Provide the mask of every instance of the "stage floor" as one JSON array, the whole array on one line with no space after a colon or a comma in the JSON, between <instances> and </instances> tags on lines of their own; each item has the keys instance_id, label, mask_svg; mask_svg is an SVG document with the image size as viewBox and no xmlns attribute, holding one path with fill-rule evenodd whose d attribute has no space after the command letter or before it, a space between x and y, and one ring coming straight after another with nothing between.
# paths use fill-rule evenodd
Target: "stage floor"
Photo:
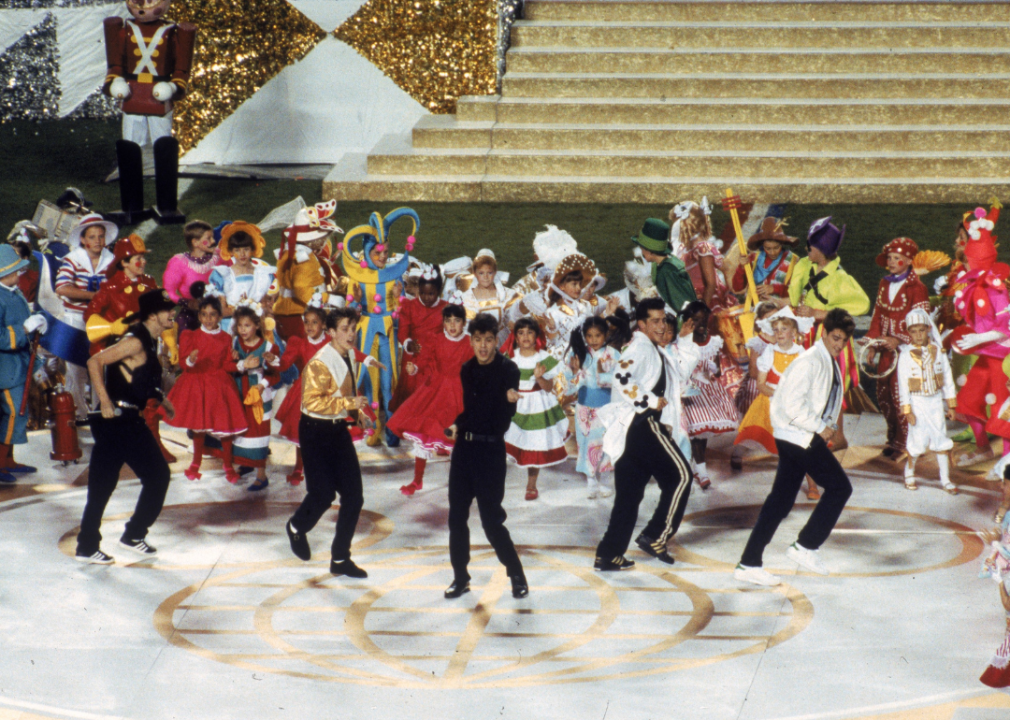
<instances>
[{"instance_id":1,"label":"stage floor","mask_svg":"<svg viewBox=\"0 0 1010 720\"><path fill-rule=\"evenodd\" d=\"M366 581L330 577L327 566L334 514L329 512L309 537L315 554L308 564L292 557L283 527L305 490L284 483L293 446L276 441L270 490L255 495L226 483L218 465L208 462L202 480L190 483L181 473L190 459L181 445L164 512L148 538L160 551L155 561L132 562L116 543L138 493L138 482L125 476L106 513L103 548L118 559L112 567L78 565L71 557L86 490L86 464L61 468L48 459L49 434L36 433L18 459L40 465L40 474L0 490L0 648L0 718L395 718L405 720L440 718L772 719L855 718L986 720L1010 716L1010 696L983 687L977 680L1004 634L1004 616L993 582L976 577L984 545L976 532L991 527L999 489L979 474L954 473L962 494L952 498L939 488L933 461L923 462L919 492L905 491L897 467L877 458L884 429L880 416L847 417L851 447L842 458L856 489L838 527L820 554L834 573L827 578L800 572L783 554L813 507L802 495L765 555L765 566L784 577L780 588L743 587L731 574L775 470L772 458L755 456L740 473L730 473L725 441L713 441L711 490L693 489L672 568L632 549L633 572L594 573L593 551L607 523L610 500L590 500L571 463L541 472L540 500L524 502L525 473L512 466L508 475L507 523L525 562L532 593L516 601L471 512L473 592L454 602L441 597L452 578L447 551L446 460L429 463L424 490L409 499L397 491L413 473L407 452L362 449L366 501L352 556L370 573ZM659 497L654 483L645 495L641 523Z\"/></svg>"}]
</instances>

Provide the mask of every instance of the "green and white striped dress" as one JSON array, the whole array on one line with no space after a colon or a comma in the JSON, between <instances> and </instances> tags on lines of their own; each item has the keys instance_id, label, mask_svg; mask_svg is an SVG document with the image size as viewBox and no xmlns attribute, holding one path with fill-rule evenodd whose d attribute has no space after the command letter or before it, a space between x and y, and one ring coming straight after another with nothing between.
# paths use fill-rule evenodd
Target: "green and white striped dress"
<instances>
[{"instance_id":1,"label":"green and white striped dress","mask_svg":"<svg viewBox=\"0 0 1010 720\"><path fill-rule=\"evenodd\" d=\"M553 382L563 367L557 359L544 350L537 350L532 356L524 357L518 349L512 358L520 370L519 398L516 413L505 436L506 450L520 467L544 467L560 463L567 459L565 440L568 433L569 422L554 393L542 390L536 382L534 371L538 364L543 364L546 369L543 378Z\"/></svg>"}]
</instances>

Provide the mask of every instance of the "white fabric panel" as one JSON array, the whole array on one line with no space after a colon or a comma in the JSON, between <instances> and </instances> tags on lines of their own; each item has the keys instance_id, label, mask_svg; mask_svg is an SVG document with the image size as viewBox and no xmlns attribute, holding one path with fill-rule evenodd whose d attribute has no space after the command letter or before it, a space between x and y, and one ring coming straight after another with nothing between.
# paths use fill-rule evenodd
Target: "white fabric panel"
<instances>
[{"instance_id":1,"label":"white fabric panel","mask_svg":"<svg viewBox=\"0 0 1010 720\"><path fill-rule=\"evenodd\" d=\"M128 17L128 12L123 2L110 5L90 6L71 8L55 8L51 10L57 17L57 38L60 68L58 75L61 91L59 114L62 118L71 113L90 95L100 88L105 79L107 67L106 63L103 24L104 18L113 16Z\"/></svg>"},{"instance_id":2,"label":"white fabric panel","mask_svg":"<svg viewBox=\"0 0 1010 720\"><path fill-rule=\"evenodd\" d=\"M0 13L0 54L18 41L30 30L44 20L49 11L44 9L2 9Z\"/></svg>"},{"instance_id":3,"label":"white fabric panel","mask_svg":"<svg viewBox=\"0 0 1010 720\"><path fill-rule=\"evenodd\" d=\"M326 32L333 32L359 9L364 4L365 0L288 0L289 4L318 25Z\"/></svg>"},{"instance_id":4,"label":"white fabric panel","mask_svg":"<svg viewBox=\"0 0 1010 720\"><path fill-rule=\"evenodd\" d=\"M182 164L258 164L337 163L346 152L368 152L384 134L408 132L426 110L378 69L349 46L331 36L323 40L304 59L281 72L181 159Z\"/></svg>"}]
</instances>

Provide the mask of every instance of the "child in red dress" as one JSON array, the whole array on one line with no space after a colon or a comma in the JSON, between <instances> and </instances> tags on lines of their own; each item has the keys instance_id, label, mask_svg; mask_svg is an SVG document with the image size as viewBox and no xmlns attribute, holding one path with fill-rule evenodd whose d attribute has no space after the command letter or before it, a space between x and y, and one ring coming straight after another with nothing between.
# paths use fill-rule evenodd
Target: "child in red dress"
<instances>
[{"instance_id":1,"label":"child in red dress","mask_svg":"<svg viewBox=\"0 0 1010 720\"><path fill-rule=\"evenodd\" d=\"M417 298L402 300L399 309L399 323L397 331L397 337L404 350L402 357L402 366L405 371L408 364L421 365L421 355L432 342L443 334L443 309L449 304L440 298L443 284L442 276L437 266L424 266L418 279ZM412 375L408 372L400 372L393 405L394 413L420 386L424 378L417 374Z\"/></svg>"},{"instance_id":2,"label":"child in red dress","mask_svg":"<svg viewBox=\"0 0 1010 720\"><path fill-rule=\"evenodd\" d=\"M279 372L283 373L294 365L300 374L292 384L277 412L277 418L281 425L279 434L296 445L296 462L293 472L287 476L288 484L299 485L303 479L303 465L301 449L299 443L298 427L301 416L302 390L301 373L308 362L330 339L325 330L326 312L323 308L309 305L302 317L306 336L292 335L282 356Z\"/></svg>"},{"instance_id":3,"label":"child in red dress","mask_svg":"<svg viewBox=\"0 0 1010 720\"><path fill-rule=\"evenodd\" d=\"M466 313L462 305L446 304L442 310L443 333L428 341L421 356L419 366L408 362L405 369L409 375L423 377L423 382L395 413L388 424L388 429L399 437L409 439L414 443L415 473L413 482L401 487L401 493L410 496L423 487L423 476L427 460L438 451L450 451L455 443L446 437L445 432L463 411L462 385L460 375L461 367L473 357L473 350L465 331Z\"/></svg>"},{"instance_id":4,"label":"child in red dress","mask_svg":"<svg viewBox=\"0 0 1010 720\"><path fill-rule=\"evenodd\" d=\"M222 441L225 473L232 472L232 446L234 437L246 431L247 425L244 409L231 374L236 369L231 350L231 336L220 329L221 307L217 297L205 297L199 303L198 315L201 326L196 330L184 330L180 338L180 355L183 372L169 393L169 399L176 409L175 415L167 420L169 425L194 431L194 446L192 463L184 473L189 480L199 480L206 434L210 433Z\"/></svg>"}]
</instances>

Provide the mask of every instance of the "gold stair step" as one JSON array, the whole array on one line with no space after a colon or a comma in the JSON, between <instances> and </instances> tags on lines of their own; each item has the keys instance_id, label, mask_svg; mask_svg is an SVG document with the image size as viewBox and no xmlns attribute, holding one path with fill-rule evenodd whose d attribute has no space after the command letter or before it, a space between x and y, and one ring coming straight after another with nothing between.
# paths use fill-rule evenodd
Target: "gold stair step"
<instances>
[{"instance_id":1,"label":"gold stair step","mask_svg":"<svg viewBox=\"0 0 1010 720\"><path fill-rule=\"evenodd\" d=\"M1010 126L859 126L729 125L718 124L657 126L653 125L618 126L485 123L461 123L451 116L427 116L413 129L413 147L434 149L473 148L512 150L689 150L792 150L803 148L825 151L857 151L872 148L883 151L928 151L940 148L981 148L1010 153ZM430 122L429 118L439 118L437 123Z\"/></svg>"},{"instance_id":2,"label":"gold stair step","mask_svg":"<svg viewBox=\"0 0 1010 720\"><path fill-rule=\"evenodd\" d=\"M987 73L1010 73L1010 51L1002 49L983 51L971 48L854 48L850 49L792 48L688 48L666 49L616 48L518 47L508 50L506 64L509 73L577 73L591 70L595 73L726 73L752 72L757 69L768 73L972 73L983 70Z\"/></svg>"},{"instance_id":3,"label":"gold stair step","mask_svg":"<svg viewBox=\"0 0 1010 720\"><path fill-rule=\"evenodd\" d=\"M1010 75L982 74L933 74L897 75L875 74L846 75L836 74L738 74L731 76L713 73L680 75L581 73L562 74L508 72L502 79L502 97L577 98L793 98L1010 98Z\"/></svg>"},{"instance_id":4,"label":"gold stair step","mask_svg":"<svg viewBox=\"0 0 1010 720\"><path fill-rule=\"evenodd\" d=\"M685 23L652 22L630 23L600 23L516 21L511 30L511 46L628 47L651 48L697 47L771 47L785 44L792 47L950 47L1003 48L1010 44L1010 24L1005 22L883 23L850 22L830 24L787 22L707 22Z\"/></svg>"},{"instance_id":5,"label":"gold stair step","mask_svg":"<svg viewBox=\"0 0 1010 720\"><path fill-rule=\"evenodd\" d=\"M1006 7L1002 3L852 2L637 2L590 1L586 2L526 0L523 11L524 19L542 21L559 20L600 21L703 21L722 18L740 21L779 20L833 22L846 21L945 21L961 18L985 22L998 22L1006 19Z\"/></svg>"},{"instance_id":6,"label":"gold stair step","mask_svg":"<svg viewBox=\"0 0 1010 720\"><path fill-rule=\"evenodd\" d=\"M989 177L1003 177L1010 183L1010 153L985 152L864 152L756 151L607 151L489 150L478 149L434 150L406 148L387 153L377 149L368 156L367 170L369 175L432 175L443 176L490 175L516 177L647 177L686 176L695 174L761 177L771 174L797 178L833 177L838 178L865 177L880 178L954 176L969 166L973 173Z\"/></svg>"},{"instance_id":7,"label":"gold stair step","mask_svg":"<svg viewBox=\"0 0 1010 720\"><path fill-rule=\"evenodd\" d=\"M670 98L666 99L504 98L489 97L495 101L480 104L483 114L480 119L507 123L574 124L580 123L618 126L626 124L702 124L715 122L738 124L858 125L1001 125L1010 124L1010 102L1005 100L941 99L753 99L747 98L713 99ZM469 104L460 102L459 119L476 119L465 115Z\"/></svg>"},{"instance_id":8,"label":"gold stair step","mask_svg":"<svg viewBox=\"0 0 1010 720\"><path fill-rule=\"evenodd\" d=\"M648 204L669 203L671 198L694 197L720 197L728 186L742 196L758 202L781 203L982 203L987 196L1010 196L1010 182L1003 178L967 177L961 175L944 178L896 178L887 180L867 178L837 179L832 177L799 179L779 177L749 178L730 176L719 177L653 178L517 178L486 176L480 178L391 176L383 178L366 176L344 181L334 172L323 184L322 197L349 201L356 200L410 202L517 202L566 203L635 203Z\"/></svg>"}]
</instances>

